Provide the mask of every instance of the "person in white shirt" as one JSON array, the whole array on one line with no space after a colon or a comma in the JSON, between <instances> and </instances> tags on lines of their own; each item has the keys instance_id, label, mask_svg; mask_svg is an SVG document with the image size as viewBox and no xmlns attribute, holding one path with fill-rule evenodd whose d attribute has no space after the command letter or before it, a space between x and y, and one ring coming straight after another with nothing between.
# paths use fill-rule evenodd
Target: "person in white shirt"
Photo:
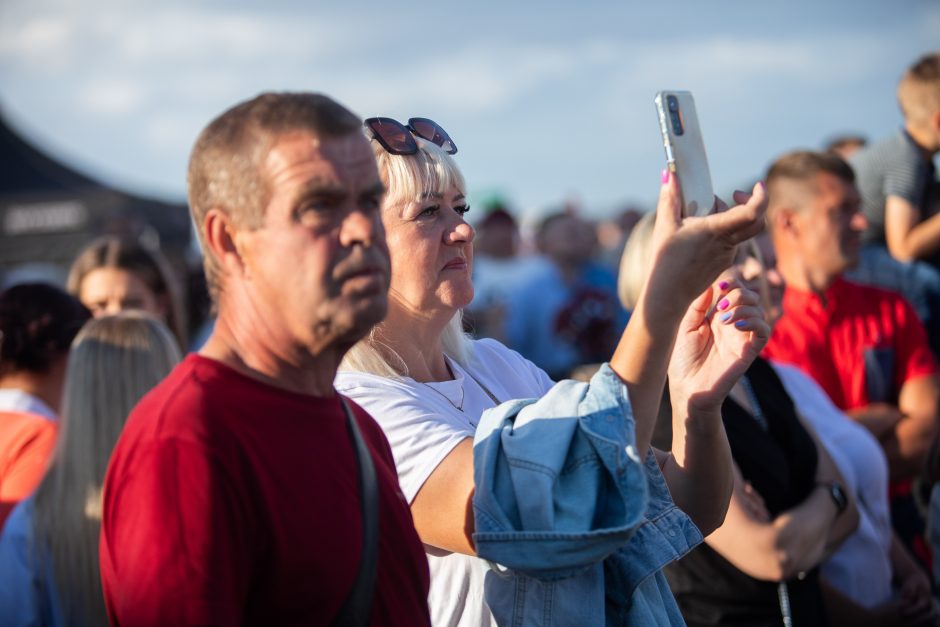
<instances>
[{"instance_id":1,"label":"person in white shirt","mask_svg":"<svg viewBox=\"0 0 940 627\"><path fill-rule=\"evenodd\" d=\"M472 496L474 490L473 435L484 411L508 400L543 396L554 383L540 369L495 340L470 341L462 332L460 311L472 301L473 228L463 219L467 211L466 185L451 155L457 149L441 127L426 119L412 119L407 126L385 117L366 120L387 194L381 210L392 262L388 317L346 355L336 381L337 389L368 410L385 430L393 450L401 485L431 564L430 609L434 625L490 625L495 621L484 599L485 561L474 557ZM767 194L759 184L752 193L735 196L740 205L704 219L681 220L678 186L674 177L664 171L659 206L662 228L658 235L653 273L643 297L610 360L610 367L624 383L636 421L636 447L642 457L647 450L673 347L681 331L673 362L673 399L689 399L674 415L677 443L671 454L656 454L674 500L706 534L721 522L731 489L730 459L718 409L729 387L759 352L767 331L754 293L731 283L711 284L731 262L735 245L760 229ZM705 314L717 294L731 314L723 321ZM674 603L667 588L659 603Z\"/></svg>"}]
</instances>

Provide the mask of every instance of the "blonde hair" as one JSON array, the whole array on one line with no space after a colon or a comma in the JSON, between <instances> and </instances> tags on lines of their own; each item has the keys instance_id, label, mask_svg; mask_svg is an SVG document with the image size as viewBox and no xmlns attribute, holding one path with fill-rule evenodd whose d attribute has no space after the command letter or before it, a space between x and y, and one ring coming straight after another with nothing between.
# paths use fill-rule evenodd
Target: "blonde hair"
<instances>
[{"instance_id":1,"label":"blonde hair","mask_svg":"<svg viewBox=\"0 0 940 627\"><path fill-rule=\"evenodd\" d=\"M141 312L125 312L90 321L75 339L69 357L64 392L63 415L59 438L47 472L35 493L34 532L34 550L41 563L48 557L66 624L108 624L99 578L98 545L100 526L101 491L108 461L129 413L141 398L162 380L180 360L180 351L171 333L163 323Z\"/></svg>"},{"instance_id":2,"label":"blonde hair","mask_svg":"<svg viewBox=\"0 0 940 627\"><path fill-rule=\"evenodd\" d=\"M435 144L416 137L419 149L415 155L391 155L376 140L371 142L377 162L381 180L387 191L383 204L383 212L405 203L412 202L428 194L442 194L452 187L465 191L465 181L453 158ZM346 354L340 366L341 370L366 372L390 378L400 378L408 375L407 367L402 358L387 344L382 341L384 327L381 322L368 335L353 346ZM444 355L467 368L471 353L471 343L462 326L462 311L457 311L440 336Z\"/></svg>"},{"instance_id":3,"label":"blonde hair","mask_svg":"<svg viewBox=\"0 0 940 627\"><path fill-rule=\"evenodd\" d=\"M899 104L905 119L910 123L919 126L925 122L940 109L940 53L932 53L923 56L906 71L899 83L897 93Z\"/></svg>"},{"instance_id":4,"label":"blonde hair","mask_svg":"<svg viewBox=\"0 0 940 627\"><path fill-rule=\"evenodd\" d=\"M618 276L618 295L625 308L634 309L648 275L652 258L651 251L656 213L652 212L645 215L633 229L622 254ZM767 267L758 243L758 237L769 237L767 229L738 246L734 262L735 265L742 263L748 256L755 258L765 271ZM763 272L759 279L759 290L763 303L770 303L769 286Z\"/></svg>"},{"instance_id":5,"label":"blonde hair","mask_svg":"<svg viewBox=\"0 0 940 627\"><path fill-rule=\"evenodd\" d=\"M442 194L453 186L464 192L466 187L464 178L453 158L434 143L415 137L419 149L415 155L394 155L388 152L376 141L371 142L378 167L381 180L387 191L383 204L383 210L416 200L426 194Z\"/></svg>"},{"instance_id":6,"label":"blonde hair","mask_svg":"<svg viewBox=\"0 0 940 627\"><path fill-rule=\"evenodd\" d=\"M648 274L651 261L652 247L652 237L656 215L654 211L644 215L634 227L628 239L621 257L618 275L617 289L618 297L625 308L631 310L635 308Z\"/></svg>"}]
</instances>

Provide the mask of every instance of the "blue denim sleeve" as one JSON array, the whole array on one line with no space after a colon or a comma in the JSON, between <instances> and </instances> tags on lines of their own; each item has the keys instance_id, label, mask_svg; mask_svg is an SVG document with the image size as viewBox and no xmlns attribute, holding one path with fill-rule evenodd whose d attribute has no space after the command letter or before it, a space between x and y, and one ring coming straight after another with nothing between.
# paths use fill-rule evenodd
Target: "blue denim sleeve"
<instances>
[{"instance_id":1,"label":"blue denim sleeve","mask_svg":"<svg viewBox=\"0 0 940 627\"><path fill-rule=\"evenodd\" d=\"M579 574L623 546L644 520L650 492L643 460L636 450L634 419L624 385L605 363L588 384L571 381L558 382L543 398L510 401L483 414L474 441L475 492L473 502L476 526L474 540L478 556L540 579L558 579Z\"/></svg>"}]
</instances>

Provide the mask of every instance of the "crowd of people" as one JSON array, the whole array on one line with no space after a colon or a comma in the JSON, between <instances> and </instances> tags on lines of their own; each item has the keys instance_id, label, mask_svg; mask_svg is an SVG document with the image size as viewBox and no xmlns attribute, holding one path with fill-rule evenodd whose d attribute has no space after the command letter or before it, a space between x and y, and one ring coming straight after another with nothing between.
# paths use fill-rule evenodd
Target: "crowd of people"
<instances>
[{"instance_id":1,"label":"crowd of people","mask_svg":"<svg viewBox=\"0 0 940 627\"><path fill-rule=\"evenodd\" d=\"M431 119L360 118L322 93L266 93L233 106L206 125L191 151L187 188L214 317L208 331L187 328L181 283L158 250L126 236L94 240L74 261L65 286L26 282L0 291L0 624L7 625L796 625L937 625L940 577L940 190L932 160L940 148L940 54L927 54L905 71L897 90L905 125L895 136L871 144L850 136L821 151L794 150L778 156L758 183L701 217L684 217L677 175L664 169L656 209L643 216L631 210L601 231L571 208L548 214L537 227L527 255L517 221L505 206L493 207L473 225L455 141Z\"/></svg>"}]
</instances>

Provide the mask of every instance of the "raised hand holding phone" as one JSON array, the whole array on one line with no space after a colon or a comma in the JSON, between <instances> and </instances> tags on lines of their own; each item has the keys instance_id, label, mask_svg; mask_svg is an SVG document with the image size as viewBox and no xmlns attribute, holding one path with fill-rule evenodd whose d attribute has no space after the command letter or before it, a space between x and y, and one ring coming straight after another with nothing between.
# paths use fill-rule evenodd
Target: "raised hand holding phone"
<instances>
[{"instance_id":1,"label":"raised hand holding phone","mask_svg":"<svg viewBox=\"0 0 940 627\"><path fill-rule=\"evenodd\" d=\"M702 216L712 212L716 203L702 135L697 116L693 96L689 91L659 91L654 100L658 112L660 128L666 153L667 169L678 178L683 201L682 216Z\"/></svg>"}]
</instances>

